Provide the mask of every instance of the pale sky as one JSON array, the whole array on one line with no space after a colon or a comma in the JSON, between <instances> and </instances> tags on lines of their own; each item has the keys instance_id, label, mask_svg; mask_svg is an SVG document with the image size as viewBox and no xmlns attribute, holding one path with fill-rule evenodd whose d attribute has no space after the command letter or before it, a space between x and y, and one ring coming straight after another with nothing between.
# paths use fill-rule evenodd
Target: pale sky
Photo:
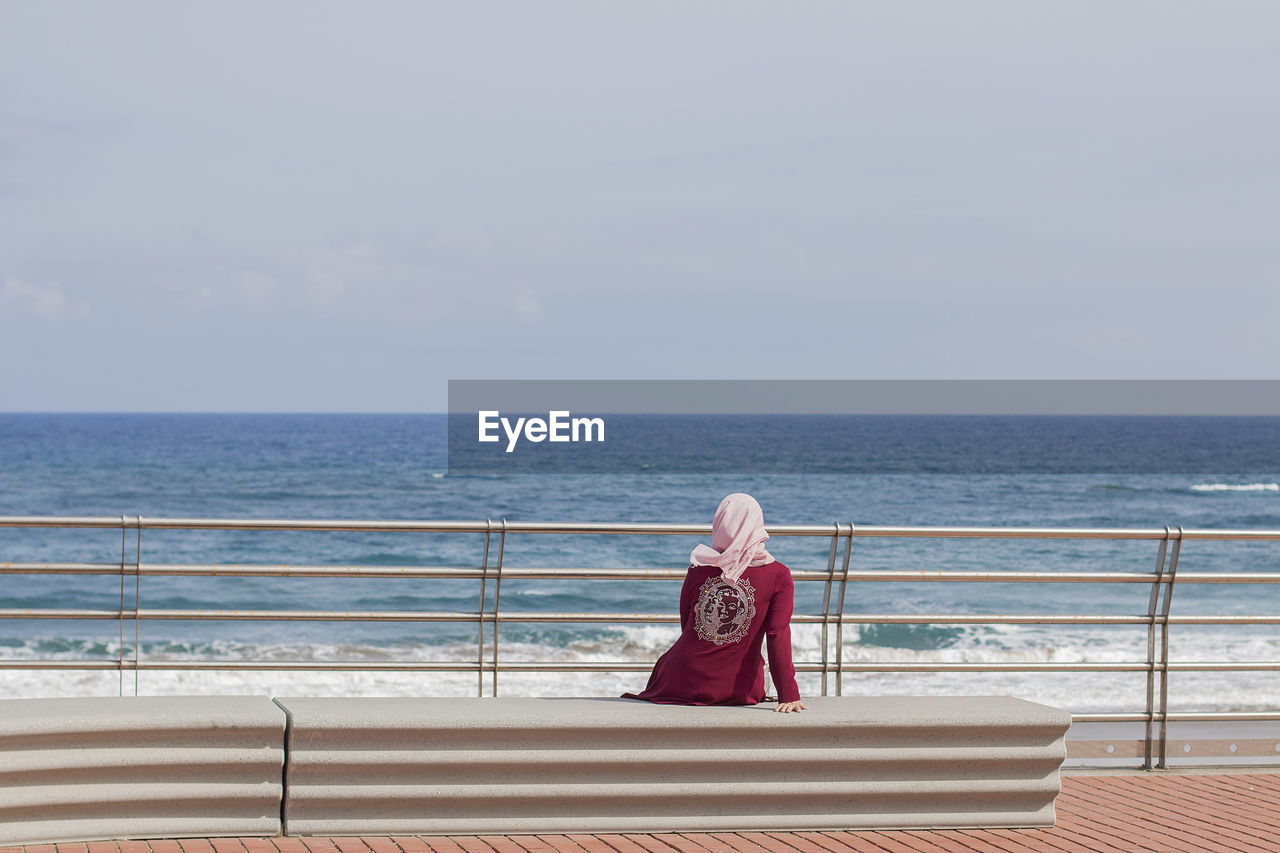
<instances>
[{"instance_id":1,"label":"pale sky","mask_svg":"<svg viewBox=\"0 0 1280 853\"><path fill-rule=\"evenodd\" d=\"M1276 378L1280 343L1280 4L1272 2L921 2L833 3L0 2L0 411L444 411L447 379Z\"/></svg>"}]
</instances>

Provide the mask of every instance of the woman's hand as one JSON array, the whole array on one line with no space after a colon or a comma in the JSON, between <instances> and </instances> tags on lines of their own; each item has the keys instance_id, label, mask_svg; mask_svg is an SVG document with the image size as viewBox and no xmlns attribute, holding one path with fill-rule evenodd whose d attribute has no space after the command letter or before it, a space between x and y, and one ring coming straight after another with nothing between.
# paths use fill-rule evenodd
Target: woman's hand
<instances>
[{"instance_id":1,"label":"woman's hand","mask_svg":"<svg viewBox=\"0 0 1280 853\"><path fill-rule=\"evenodd\" d=\"M798 712L803 710L807 710L807 706L800 700L789 702L779 702L774 711L782 713Z\"/></svg>"}]
</instances>

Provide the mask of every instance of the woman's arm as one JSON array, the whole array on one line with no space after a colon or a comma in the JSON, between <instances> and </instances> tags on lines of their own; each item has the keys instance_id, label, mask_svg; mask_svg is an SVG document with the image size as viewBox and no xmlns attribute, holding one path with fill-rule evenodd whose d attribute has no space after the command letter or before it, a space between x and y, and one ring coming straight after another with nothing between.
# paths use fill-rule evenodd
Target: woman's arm
<instances>
[{"instance_id":1,"label":"woman's arm","mask_svg":"<svg viewBox=\"0 0 1280 853\"><path fill-rule=\"evenodd\" d=\"M770 602L765 624L766 642L770 671L779 700L778 711L785 712L804 710L795 678L795 672L792 656L789 624L793 609L794 587L789 570L783 568L784 574L779 579L778 586Z\"/></svg>"},{"instance_id":2,"label":"woman's arm","mask_svg":"<svg viewBox=\"0 0 1280 853\"><path fill-rule=\"evenodd\" d=\"M693 566L690 566L683 584L679 604L680 625L682 632L687 625L694 601L697 595L697 589L692 579Z\"/></svg>"}]
</instances>

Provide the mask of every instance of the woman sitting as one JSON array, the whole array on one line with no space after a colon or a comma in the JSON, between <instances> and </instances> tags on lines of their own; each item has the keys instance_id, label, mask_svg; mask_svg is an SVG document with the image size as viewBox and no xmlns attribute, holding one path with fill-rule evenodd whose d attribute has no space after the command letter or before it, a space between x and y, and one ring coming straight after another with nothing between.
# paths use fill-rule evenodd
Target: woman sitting
<instances>
[{"instance_id":1,"label":"woman sitting","mask_svg":"<svg viewBox=\"0 0 1280 853\"><path fill-rule=\"evenodd\" d=\"M767 637L770 670L778 698L777 711L785 713L808 709L800 700L791 653L789 624L793 607L793 584L788 566L775 560L763 546L768 537L759 504L748 494L734 493L724 499L714 515L711 547L700 545L693 551L680 599L681 637L657 660L647 686L641 694L624 694L624 698L642 699L661 704L713 705L755 705L767 697L760 644Z\"/></svg>"}]
</instances>

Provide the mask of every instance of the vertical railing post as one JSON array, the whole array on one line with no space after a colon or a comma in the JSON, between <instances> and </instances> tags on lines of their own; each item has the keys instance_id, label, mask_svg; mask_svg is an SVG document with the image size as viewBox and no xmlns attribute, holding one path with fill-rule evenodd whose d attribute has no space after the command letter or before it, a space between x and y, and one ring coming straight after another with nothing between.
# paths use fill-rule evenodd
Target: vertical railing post
<instances>
[{"instance_id":1,"label":"vertical railing post","mask_svg":"<svg viewBox=\"0 0 1280 853\"><path fill-rule=\"evenodd\" d=\"M478 696L483 697L484 685L483 681L485 644L484 638L485 630L485 606L486 586L489 568L489 556L492 531L492 518L487 518L481 571L482 571L477 612L478 628L478 653L477 660Z\"/></svg>"},{"instance_id":2,"label":"vertical railing post","mask_svg":"<svg viewBox=\"0 0 1280 853\"><path fill-rule=\"evenodd\" d=\"M840 530L838 522L834 522L828 561L827 574L824 584L824 591L822 609L821 638L821 664L820 695L824 696L828 695L829 643L830 607L831 592L834 576L834 569L838 547Z\"/></svg>"},{"instance_id":3,"label":"vertical railing post","mask_svg":"<svg viewBox=\"0 0 1280 853\"><path fill-rule=\"evenodd\" d=\"M499 632L498 615L500 600L500 591L505 549L506 521L504 516L500 533L492 616L493 620L493 646L492 659L493 663L492 684L492 694L495 698L498 694L499 642Z\"/></svg>"},{"instance_id":4,"label":"vertical railing post","mask_svg":"<svg viewBox=\"0 0 1280 853\"><path fill-rule=\"evenodd\" d=\"M1173 594L1183 530L1179 524L1176 540L1173 545L1167 576L1167 581L1164 585L1164 596L1160 614L1161 628L1161 648L1160 663L1162 675L1161 684L1159 760L1158 765L1159 769L1167 769L1167 745L1169 658L1169 616L1172 594Z\"/></svg>"},{"instance_id":5,"label":"vertical railing post","mask_svg":"<svg viewBox=\"0 0 1280 853\"><path fill-rule=\"evenodd\" d=\"M1155 572L1151 587L1147 616L1148 633L1147 642L1147 670L1144 749L1144 758L1143 769L1153 769L1153 729L1156 711L1155 705L1156 645L1155 637L1157 610L1159 603L1170 534L1170 528L1166 525L1164 529L1164 538L1160 540Z\"/></svg>"},{"instance_id":6,"label":"vertical railing post","mask_svg":"<svg viewBox=\"0 0 1280 853\"><path fill-rule=\"evenodd\" d=\"M124 606L127 543L127 516L121 515L121 528L120 587L118 617L119 639L117 660L119 680L118 694L123 697L124 693L124 636L125 613Z\"/></svg>"},{"instance_id":7,"label":"vertical railing post","mask_svg":"<svg viewBox=\"0 0 1280 853\"><path fill-rule=\"evenodd\" d=\"M136 516L131 524L127 516L121 515L122 542L121 547L119 604L118 615L118 644L117 664L119 676L118 695L124 696L124 672L126 668L125 639L125 625L129 613L125 608L126 575L133 574L135 585L135 601L132 615L135 631L132 667L134 674L134 695L137 696L139 691L140 631L139 624L140 602L140 563L142 516ZM135 558L131 567L127 558L127 531L131 525L135 528L136 536Z\"/></svg>"},{"instance_id":8,"label":"vertical railing post","mask_svg":"<svg viewBox=\"0 0 1280 853\"><path fill-rule=\"evenodd\" d=\"M140 623L141 541L143 525L143 520L141 516L136 516L136 546L134 568L135 592L134 621L135 631L134 654L134 695L137 696L139 692L140 650Z\"/></svg>"},{"instance_id":9,"label":"vertical railing post","mask_svg":"<svg viewBox=\"0 0 1280 853\"><path fill-rule=\"evenodd\" d=\"M851 561L855 525L850 522L843 560L837 607L836 632L836 695L842 695L843 669L843 612L845 601L848 575Z\"/></svg>"}]
</instances>

